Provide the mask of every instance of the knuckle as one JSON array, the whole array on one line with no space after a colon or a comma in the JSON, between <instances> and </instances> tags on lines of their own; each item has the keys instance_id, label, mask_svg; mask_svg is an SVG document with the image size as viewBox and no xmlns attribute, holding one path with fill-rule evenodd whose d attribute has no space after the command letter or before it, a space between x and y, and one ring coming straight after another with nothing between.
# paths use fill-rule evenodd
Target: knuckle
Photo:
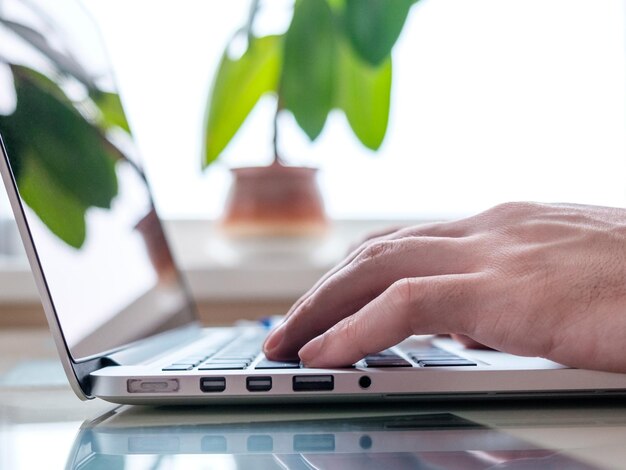
<instances>
[{"instance_id":1,"label":"knuckle","mask_svg":"<svg viewBox=\"0 0 626 470\"><path fill-rule=\"evenodd\" d=\"M537 210L538 204L530 202L506 202L497 205L475 216L476 227L481 231L494 229L498 232L507 232L510 222L518 222L522 220L527 220L533 216Z\"/></svg>"},{"instance_id":2,"label":"knuckle","mask_svg":"<svg viewBox=\"0 0 626 470\"><path fill-rule=\"evenodd\" d=\"M354 317L355 316L351 316L343 321L342 322L341 328L344 333L344 336L347 341L353 344L357 342L359 337L359 327L358 323Z\"/></svg>"},{"instance_id":3,"label":"knuckle","mask_svg":"<svg viewBox=\"0 0 626 470\"><path fill-rule=\"evenodd\" d=\"M390 295L398 307L403 309L410 306L414 303L415 299L415 295L412 282L409 278L404 278L394 282L390 288Z\"/></svg>"},{"instance_id":4,"label":"knuckle","mask_svg":"<svg viewBox=\"0 0 626 470\"><path fill-rule=\"evenodd\" d=\"M407 278L396 281L389 289L390 298L394 305L397 314L401 315L403 324L403 330L414 333L418 331L420 321L418 313L420 300L418 290L411 279Z\"/></svg>"},{"instance_id":5,"label":"knuckle","mask_svg":"<svg viewBox=\"0 0 626 470\"><path fill-rule=\"evenodd\" d=\"M371 243L364 248L358 256L356 260L357 264L376 262L385 257L395 249L397 242L394 240L380 240Z\"/></svg>"},{"instance_id":6,"label":"knuckle","mask_svg":"<svg viewBox=\"0 0 626 470\"><path fill-rule=\"evenodd\" d=\"M412 226L405 229L399 232L398 231L398 235L405 237L413 237L436 236L440 236L445 234L447 229L451 224L447 222L432 222L434 223L423 224Z\"/></svg>"},{"instance_id":7,"label":"knuckle","mask_svg":"<svg viewBox=\"0 0 626 470\"><path fill-rule=\"evenodd\" d=\"M353 315L340 322L339 327L344 341L352 347L359 355L364 356L370 353L363 346L363 339L361 323L358 320L356 315Z\"/></svg>"},{"instance_id":8,"label":"knuckle","mask_svg":"<svg viewBox=\"0 0 626 470\"><path fill-rule=\"evenodd\" d=\"M405 227L396 231L393 235L395 240L399 240L404 238L411 237L419 236L423 235L424 225L413 226Z\"/></svg>"},{"instance_id":9,"label":"knuckle","mask_svg":"<svg viewBox=\"0 0 626 470\"><path fill-rule=\"evenodd\" d=\"M296 310L298 313L305 312L311 310L311 306L312 308L314 294L306 297L307 298L302 299L299 305Z\"/></svg>"}]
</instances>

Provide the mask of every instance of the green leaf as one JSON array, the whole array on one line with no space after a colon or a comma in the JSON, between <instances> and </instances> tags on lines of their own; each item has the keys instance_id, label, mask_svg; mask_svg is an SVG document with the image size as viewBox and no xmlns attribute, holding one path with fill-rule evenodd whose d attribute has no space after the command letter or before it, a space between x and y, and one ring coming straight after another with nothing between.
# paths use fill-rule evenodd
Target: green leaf
<instances>
[{"instance_id":1,"label":"green leaf","mask_svg":"<svg viewBox=\"0 0 626 470\"><path fill-rule=\"evenodd\" d=\"M102 128L106 129L117 126L130 134L131 132L119 95L115 93L105 92L98 90L93 90L89 93L91 98L100 111Z\"/></svg>"},{"instance_id":2,"label":"green leaf","mask_svg":"<svg viewBox=\"0 0 626 470\"><path fill-rule=\"evenodd\" d=\"M346 0L343 22L345 33L355 51L366 61L372 65L379 65L389 56L393 47L401 32L410 9L416 0Z\"/></svg>"},{"instance_id":3,"label":"green leaf","mask_svg":"<svg viewBox=\"0 0 626 470\"><path fill-rule=\"evenodd\" d=\"M117 180L114 166L117 155L110 144L95 126L88 122L67 100L60 98L64 94L55 84L44 76L24 67L12 66L18 99L16 111L11 117L14 121L13 128L24 136L28 136L28 150L30 155L38 160L56 184L72 195L86 207L93 206L109 208L112 200L117 193Z\"/></svg>"},{"instance_id":4,"label":"green leaf","mask_svg":"<svg viewBox=\"0 0 626 470\"><path fill-rule=\"evenodd\" d=\"M383 142L388 125L390 106L390 99L392 80L392 60L390 56L379 66L373 67L359 58L346 43L342 42L339 47L336 98L336 105L343 110L354 133L365 146L372 150L377 150Z\"/></svg>"},{"instance_id":5,"label":"green leaf","mask_svg":"<svg viewBox=\"0 0 626 470\"><path fill-rule=\"evenodd\" d=\"M224 53L213 83L209 101L205 135L205 150L203 160L203 169L217 159L239 129L262 95L268 92L276 91L278 82L278 76L281 64L281 54L282 36L267 36L259 38L253 38L246 51L239 59L231 59L228 55L228 48Z\"/></svg>"},{"instance_id":6,"label":"green leaf","mask_svg":"<svg viewBox=\"0 0 626 470\"><path fill-rule=\"evenodd\" d=\"M292 112L297 122L312 141L316 139L322 131L328 114L332 107L334 71L334 59L336 38L331 9L325 0L298 0L295 5L292 22L286 34L280 92L281 104Z\"/></svg>"},{"instance_id":7,"label":"green leaf","mask_svg":"<svg viewBox=\"0 0 626 470\"><path fill-rule=\"evenodd\" d=\"M78 249L83 245L86 237L86 228L85 219L86 207L76 199L73 195L57 184L57 182L36 157L29 156L26 160L18 185L20 193L25 202L32 208L46 226L56 235L67 244Z\"/></svg>"}]
</instances>

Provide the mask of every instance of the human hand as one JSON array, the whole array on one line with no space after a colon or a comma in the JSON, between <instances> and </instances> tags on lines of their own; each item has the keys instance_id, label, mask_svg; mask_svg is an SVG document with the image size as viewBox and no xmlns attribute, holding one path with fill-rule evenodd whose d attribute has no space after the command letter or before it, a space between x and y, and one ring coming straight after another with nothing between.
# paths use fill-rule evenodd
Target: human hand
<instances>
[{"instance_id":1,"label":"human hand","mask_svg":"<svg viewBox=\"0 0 626 470\"><path fill-rule=\"evenodd\" d=\"M544 357L570 366L626 372L626 210L591 206L555 204L507 203L466 219L407 228L367 241L324 277L292 307L285 320L268 338L264 346L266 355L274 360L299 357L309 367L332 367L351 364L368 354L388 348L413 334L457 333L492 348L520 355Z\"/></svg>"}]
</instances>

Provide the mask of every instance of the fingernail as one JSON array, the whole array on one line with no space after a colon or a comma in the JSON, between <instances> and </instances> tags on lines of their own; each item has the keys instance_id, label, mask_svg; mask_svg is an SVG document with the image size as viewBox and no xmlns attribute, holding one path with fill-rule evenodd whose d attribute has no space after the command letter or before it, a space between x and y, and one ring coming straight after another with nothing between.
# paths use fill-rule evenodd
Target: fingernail
<instances>
[{"instance_id":1,"label":"fingernail","mask_svg":"<svg viewBox=\"0 0 626 470\"><path fill-rule=\"evenodd\" d=\"M285 329L286 322L284 322L268 335L263 346L263 349L266 353L277 348L277 347L282 341L285 335Z\"/></svg>"},{"instance_id":2,"label":"fingernail","mask_svg":"<svg viewBox=\"0 0 626 470\"><path fill-rule=\"evenodd\" d=\"M302 348L300 350L298 354L302 362L306 365L310 364L317 358L318 358L323 349L323 345L326 339L326 335L320 335L309 342Z\"/></svg>"}]
</instances>

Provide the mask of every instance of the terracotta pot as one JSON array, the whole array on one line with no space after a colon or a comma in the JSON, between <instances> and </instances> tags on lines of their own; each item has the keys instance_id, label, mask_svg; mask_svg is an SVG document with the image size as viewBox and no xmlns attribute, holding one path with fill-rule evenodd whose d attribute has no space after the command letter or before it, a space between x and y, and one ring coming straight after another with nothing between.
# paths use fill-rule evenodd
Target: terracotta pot
<instances>
[{"instance_id":1,"label":"terracotta pot","mask_svg":"<svg viewBox=\"0 0 626 470\"><path fill-rule=\"evenodd\" d=\"M316 178L317 170L313 168L284 166L274 162L271 166L239 168L232 170L234 181L229 194L223 216L220 222L221 229L228 235L236 237L301 237L322 235L327 231L329 224Z\"/></svg>"}]
</instances>

